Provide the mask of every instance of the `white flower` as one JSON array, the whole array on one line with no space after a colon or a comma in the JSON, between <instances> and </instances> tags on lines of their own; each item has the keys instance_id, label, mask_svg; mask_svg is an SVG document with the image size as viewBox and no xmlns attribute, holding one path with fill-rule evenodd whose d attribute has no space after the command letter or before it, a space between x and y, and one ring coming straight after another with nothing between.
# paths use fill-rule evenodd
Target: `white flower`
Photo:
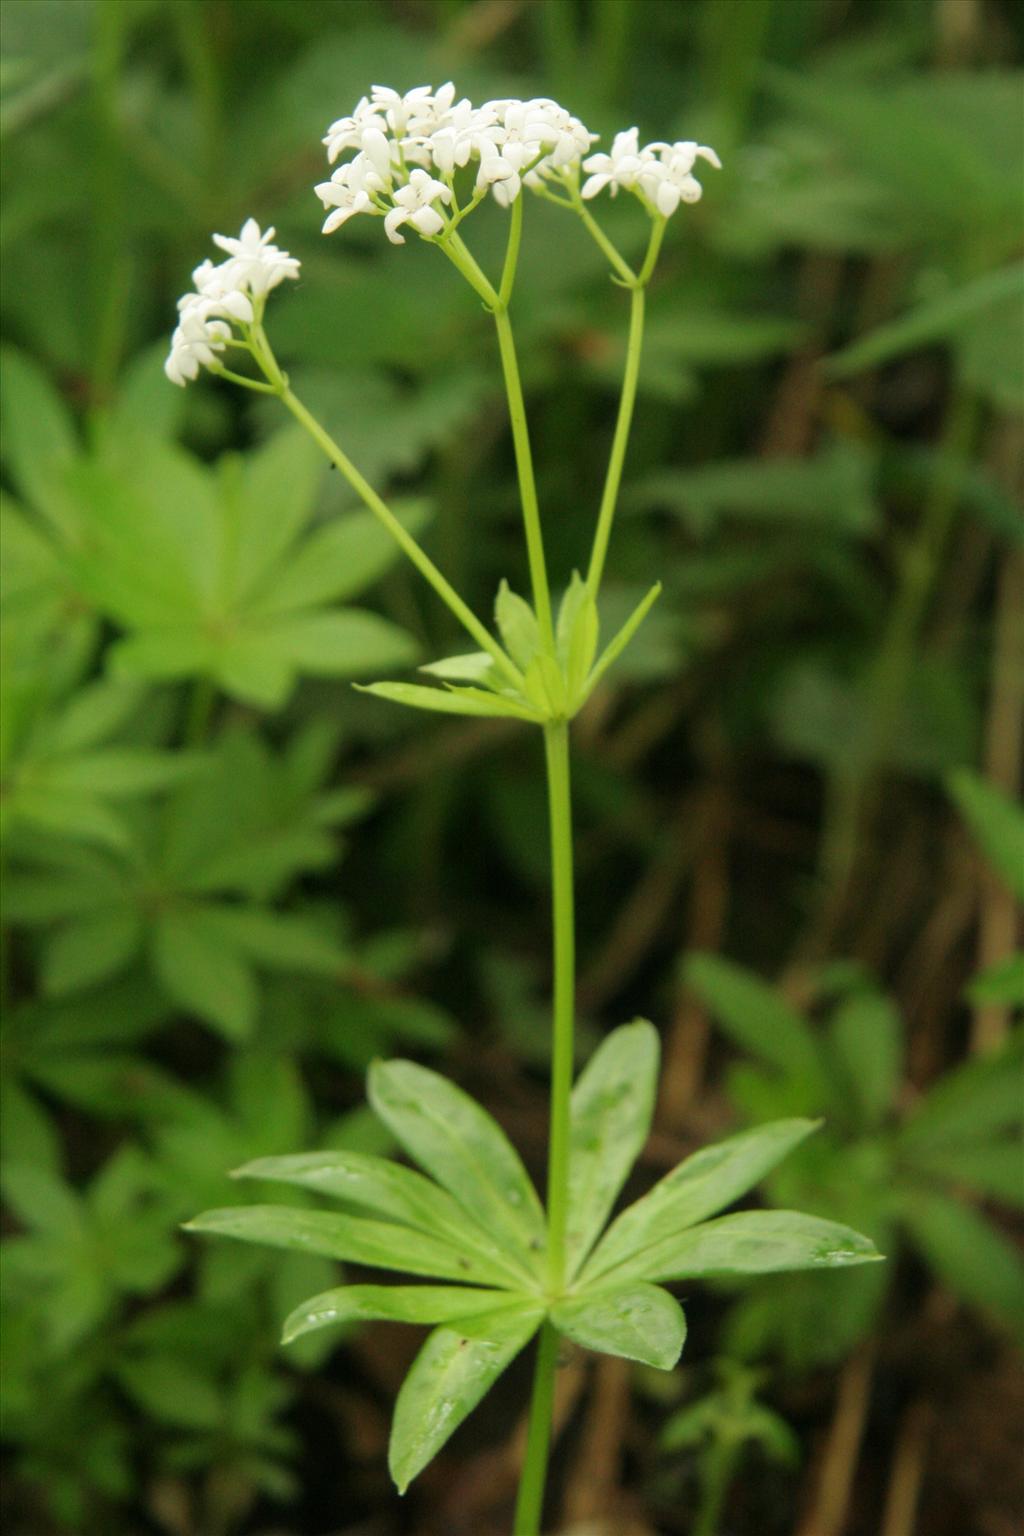
<instances>
[{"instance_id":1,"label":"white flower","mask_svg":"<svg viewBox=\"0 0 1024 1536\"><path fill-rule=\"evenodd\" d=\"M179 301L179 310L186 306L193 307L195 298L200 297L211 302L211 307L235 320L250 324L255 319L251 300L236 284L236 279L232 269L233 263L229 261L216 267L208 258L192 272L193 280L197 291L195 295L187 295Z\"/></svg>"},{"instance_id":2,"label":"white flower","mask_svg":"<svg viewBox=\"0 0 1024 1536\"><path fill-rule=\"evenodd\" d=\"M231 256L230 275L236 287L247 288L253 296L261 297L285 279L298 277L300 262L272 243L276 230L272 227L263 233L254 218L248 218L237 238L213 234L214 243Z\"/></svg>"},{"instance_id":3,"label":"white flower","mask_svg":"<svg viewBox=\"0 0 1024 1536\"><path fill-rule=\"evenodd\" d=\"M581 190L584 199L590 199L608 185L613 196L623 187L628 189L634 187L645 162L644 155L650 160L654 157L649 149L641 152L638 143L638 129L634 127L616 134L609 153L596 154L583 161L583 170L590 173Z\"/></svg>"},{"instance_id":4,"label":"white flower","mask_svg":"<svg viewBox=\"0 0 1024 1536\"><path fill-rule=\"evenodd\" d=\"M372 89L372 102L375 109L381 112L395 137L400 139L407 135L428 135L444 124L455 97L455 85L448 81L435 92L431 86L417 87L403 95L389 87L374 85Z\"/></svg>"},{"instance_id":5,"label":"white flower","mask_svg":"<svg viewBox=\"0 0 1024 1536\"><path fill-rule=\"evenodd\" d=\"M350 148L362 149L362 136L366 129L373 126L379 127L379 110L364 96L359 102L351 115L337 120L330 125L322 141L327 149L329 163L333 164L341 153Z\"/></svg>"},{"instance_id":6,"label":"white flower","mask_svg":"<svg viewBox=\"0 0 1024 1536\"><path fill-rule=\"evenodd\" d=\"M218 317L218 300L204 298L198 293L185 295L179 302L179 322L172 336L171 349L164 365L165 374L172 383L184 387L186 381L197 378L201 366L208 366L216 360L216 354L223 351L225 341L231 336L231 326Z\"/></svg>"},{"instance_id":7,"label":"white flower","mask_svg":"<svg viewBox=\"0 0 1024 1536\"><path fill-rule=\"evenodd\" d=\"M657 141L640 148L638 141L638 131L635 127L615 135L610 152L592 155L583 162L583 169L590 173L581 190L583 198L590 199L608 186L614 196L621 187L636 192L666 218L676 211L680 202L696 203L702 195L702 187L693 174L693 168L699 157L721 170L721 161L713 150L694 141L682 141L672 144Z\"/></svg>"},{"instance_id":8,"label":"white flower","mask_svg":"<svg viewBox=\"0 0 1024 1536\"><path fill-rule=\"evenodd\" d=\"M444 120L430 130L403 138L401 146L407 160L412 159L422 160L428 167L431 163L444 176L451 176L457 168L464 168L479 152L480 135L484 126L483 115L464 97L444 114Z\"/></svg>"},{"instance_id":9,"label":"white flower","mask_svg":"<svg viewBox=\"0 0 1024 1536\"><path fill-rule=\"evenodd\" d=\"M300 262L273 244L274 228L262 233L254 218L246 220L237 238L214 234L214 241L228 256L219 265L205 259L193 272L194 290L178 300L179 319L165 366L166 377L179 386L197 377L201 367L210 367L232 336L231 322L245 326L254 323L267 293L282 281L299 277Z\"/></svg>"},{"instance_id":10,"label":"white flower","mask_svg":"<svg viewBox=\"0 0 1024 1536\"><path fill-rule=\"evenodd\" d=\"M701 157L717 169L721 169L721 163L715 151L694 141L682 141L674 144L654 143L646 147L652 154L652 159L644 165L639 177L639 184L644 194L664 217L669 217L676 211L681 201L692 205L702 197L702 187L692 172L697 159Z\"/></svg>"},{"instance_id":11,"label":"white flower","mask_svg":"<svg viewBox=\"0 0 1024 1536\"><path fill-rule=\"evenodd\" d=\"M522 179L536 187L549 174L579 161L596 139L581 123L550 97L526 100L508 99L489 102L480 110L494 120L481 131L481 172L477 185L490 184L497 201L507 206L519 193ZM493 158L496 149L501 164ZM490 163L485 174L485 157ZM489 142L491 150L482 148Z\"/></svg>"},{"instance_id":12,"label":"white flower","mask_svg":"<svg viewBox=\"0 0 1024 1536\"><path fill-rule=\"evenodd\" d=\"M385 230L391 243L404 244L404 237L397 232L402 224L409 223L423 236L436 236L444 227L444 218L431 206L437 199L449 204L452 196L451 190L443 183L433 178L423 169L417 168L411 172L408 184L397 189L394 194L395 205L385 217Z\"/></svg>"},{"instance_id":13,"label":"white flower","mask_svg":"<svg viewBox=\"0 0 1024 1536\"><path fill-rule=\"evenodd\" d=\"M437 234L445 225L433 203L452 200L452 183L456 173L475 162L477 197L488 191L505 207L520 195L524 183L539 188L544 177L576 163L589 151L595 139L578 119L550 98L493 100L476 107L466 98L457 99L453 82L438 87L420 85L405 93L376 84L349 116L335 120L323 138L331 162L348 149L356 156L315 189L330 213L323 227L327 234L358 212L385 212L385 230L393 241L400 226L409 222L423 234ZM428 182L447 191L424 192Z\"/></svg>"},{"instance_id":14,"label":"white flower","mask_svg":"<svg viewBox=\"0 0 1024 1536\"><path fill-rule=\"evenodd\" d=\"M339 167L329 181L316 185L315 192L325 207L333 209L324 222L322 233L329 234L359 212L374 214L381 212L374 199L385 190L387 184L367 154L361 151L353 160Z\"/></svg>"},{"instance_id":15,"label":"white flower","mask_svg":"<svg viewBox=\"0 0 1024 1536\"><path fill-rule=\"evenodd\" d=\"M486 130L478 136L476 147L479 165L476 183L477 192L490 189L501 206L508 206L521 192L521 180L519 170L523 162L520 146L512 145L506 157L504 144L500 147Z\"/></svg>"}]
</instances>

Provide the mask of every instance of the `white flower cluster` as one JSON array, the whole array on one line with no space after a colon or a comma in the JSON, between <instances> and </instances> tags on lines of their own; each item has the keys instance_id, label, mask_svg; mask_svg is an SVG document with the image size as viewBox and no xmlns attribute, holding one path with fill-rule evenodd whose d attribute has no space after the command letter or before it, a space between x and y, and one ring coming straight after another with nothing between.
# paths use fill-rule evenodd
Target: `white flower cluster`
<instances>
[{"instance_id":1,"label":"white flower cluster","mask_svg":"<svg viewBox=\"0 0 1024 1536\"><path fill-rule=\"evenodd\" d=\"M475 191L478 198L489 192L506 208L520 195L523 185L535 187L565 167L579 163L597 138L553 99L497 99L476 107L466 98L455 100L455 86L450 82L437 89L421 86L402 95L388 87L374 86L369 97L362 98L351 115L333 122L324 139L331 164L350 149L357 152L315 190L328 211L323 233L332 232L358 213L383 214L387 236L395 243L405 243L399 228L407 223L424 236L438 235L445 227L445 215L437 205L452 206L454 174L474 162L477 168Z\"/></svg>"},{"instance_id":2,"label":"white flower cluster","mask_svg":"<svg viewBox=\"0 0 1024 1536\"><path fill-rule=\"evenodd\" d=\"M164 367L167 377L179 387L196 378L201 367L210 367L232 335L231 322L251 324L265 295L284 280L298 278L300 262L272 243L276 230L272 227L263 233L254 219L248 218L237 238L214 234L212 239L228 258L216 265L207 258L192 273L195 289L178 300L179 320Z\"/></svg>"},{"instance_id":3,"label":"white flower cluster","mask_svg":"<svg viewBox=\"0 0 1024 1536\"><path fill-rule=\"evenodd\" d=\"M590 199L609 186L613 196L622 188L638 193L665 218L671 216L682 202L689 204L697 202L702 194L702 187L692 172L698 158L702 158L717 169L721 169L721 163L715 151L694 141L683 141L672 144L657 141L640 148L638 129L634 127L616 135L609 154L598 153L583 161L583 169L590 174L582 188L582 197Z\"/></svg>"}]
</instances>

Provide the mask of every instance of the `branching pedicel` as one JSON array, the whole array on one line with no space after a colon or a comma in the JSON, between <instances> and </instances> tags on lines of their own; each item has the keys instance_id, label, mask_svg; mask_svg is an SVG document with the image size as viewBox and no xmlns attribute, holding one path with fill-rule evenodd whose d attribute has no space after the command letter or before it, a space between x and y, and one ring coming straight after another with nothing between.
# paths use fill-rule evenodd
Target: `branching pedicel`
<instances>
[{"instance_id":1,"label":"branching pedicel","mask_svg":"<svg viewBox=\"0 0 1024 1536\"><path fill-rule=\"evenodd\" d=\"M866 1237L834 1223L791 1212L756 1210L707 1219L751 1190L816 1125L803 1119L768 1124L697 1152L607 1226L609 1214L649 1131L658 1071L658 1033L644 1020L622 1026L605 1039L573 1087L574 933L569 723L635 632L659 592L657 584L601 652L598 602L637 388L645 296L669 216L702 196L693 172L699 158L718 167L715 152L693 142L639 144L636 128L616 135L609 154L590 152L596 137L553 100L495 100L476 108L450 85L399 93L379 85L324 137L331 163L354 151L316 191L327 211L325 234L356 216L382 217L387 238L400 246L412 232L450 260L494 316L519 480L533 603L500 585L492 634L291 389L263 330L267 295L300 266L250 219L237 240L214 236L227 259L195 269L195 291L184 298L165 371L180 386L204 367L247 388L276 395L321 447L471 636L478 649L425 667L441 687L382 682L365 690L395 702L446 713L520 718L543 730L549 791L554 939L553 1065L546 1206L499 1125L465 1093L430 1069L405 1061L376 1064L369 1074L369 1097L375 1111L423 1172L364 1153L330 1152L263 1159L237 1170L237 1178L288 1183L339 1200L341 1213L254 1204L206 1213L189 1224L195 1229L428 1278L445 1284L344 1286L308 1300L285 1321L285 1339L354 1319L389 1319L434 1325L398 1396L390 1445L390 1469L400 1492L422 1470L517 1354L539 1333L527 1443L515 1519L515 1536L536 1536L540 1530L559 1339L670 1370L683 1349L685 1316L665 1284L694 1278L857 1264L879 1257ZM575 575L555 614L548 580L526 415L509 313L522 231L524 188L580 218L630 297L630 328L621 398L586 576ZM592 214L589 202L604 189L632 194L649 222L648 252L637 270L626 262ZM489 195L510 214L506 258L496 285L481 269L462 238L462 224ZM256 365L258 379L227 366L239 354Z\"/></svg>"}]
</instances>

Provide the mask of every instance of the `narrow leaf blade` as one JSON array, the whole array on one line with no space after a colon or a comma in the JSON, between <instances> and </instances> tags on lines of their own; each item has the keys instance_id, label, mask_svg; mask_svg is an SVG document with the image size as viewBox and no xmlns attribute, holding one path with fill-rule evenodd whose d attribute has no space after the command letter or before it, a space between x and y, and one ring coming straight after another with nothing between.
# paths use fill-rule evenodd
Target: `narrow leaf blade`
<instances>
[{"instance_id":1,"label":"narrow leaf blade","mask_svg":"<svg viewBox=\"0 0 1024 1536\"><path fill-rule=\"evenodd\" d=\"M922 1148L973 1145L1010 1128L1020 1128L1024 1122L1021 1081L1024 1070L1024 1029L1017 1029L999 1051L971 1060L944 1075L929 1091L900 1132L900 1146L905 1155L915 1159Z\"/></svg>"},{"instance_id":2,"label":"narrow leaf blade","mask_svg":"<svg viewBox=\"0 0 1024 1536\"><path fill-rule=\"evenodd\" d=\"M599 1047L583 1071L573 1091L569 1173L569 1226L567 1236L568 1273L574 1276L593 1245L649 1133L657 1084L660 1044L656 1029L647 1021L639 1020L616 1029Z\"/></svg>"},{"instance_id":3,"label":"narrow leaf blade","mask_svg":"<svg viewBox=\"0 0 1024 1536\"><path fill-rule=\"evenodd\" d=\"M979 776L963 768L949 776L949 790L984 855L1014 896L1024 901L1024 809Z\"/></svg>"},{"instance_id":4,"label":"narrow leaf blade","mask_svg":"<svg viewBox=\"0 0 1024 1536\"><path fill-rule=\"evenodd\" d=\"M452 1194L457 1202L482 1225L529 1260L537 1258L544 1247L545 1225L539 1199L519 1156L498 1124L470 1097L439 1074L408 1060L373 1064L369 1076L369 1099L374 1110L418 1164Z\"/></svg>"},{"instance_id":5,"label":"narrow leaf blade","mask_svg":"<svg viewBox=\"0 0 1024 1536\"><path fill-rule=\"evenodd\" d=\"M496 623L506 649L520 668L525 669L541 648L539 625L532 608L524 599L512 591L507 582L503 580L500 585L495 606Z\"/></svg>"},{"instance_id":6,"label":"narrow leaf blade","mask_svg":"<svg viewBox=\"0 0 1024 1536\"><path fill-rule=\"evenodd\" d=\"M502 696L467 687L440 689L405 683L378 683L369 685L354 685L358 691L409 707L435 712L476 717L515 718L536 723L542 716Z\"/></svg>"},{"instance_id":7,"label":"narrow leaf blade","mask_svg":"<svg viewBox=\"0 0 1024 1536\"><path fill-rule=\"evenodd\" d=\"M796 1212L774 1210L741 1212L709 1222L664 1239L619 1266L617 1275L633 1275L664 1282L700 1277L757 1274L843 1267L881 1260L873 1241L846 1226Z\"/></svg>"},{"instance_id":8,"label":"narrow leaf blade","mask_svg":"<svg viewBox=\"0 0 1024 1536\"><path fill-rule=\"evenodd\" d=\"M855 994L840 1004L831 1021L830 1038L843 1071L844 1086L860 1109L867 1124L877 1126L891 1108L901 1077L903 1047L902 1026L898 1011L889 999L872 993Z\"/></svg>"},{"instance_id":9,"label":"narrow leaf blade","mask_svg":"<svg viewBox=\"0 0 1024 1536\"><path fill-rule=\"evenodd\" d=\"M820 1076L820 1064L816 1040L803 1018L772 988L747 971L717 955L691 954L685 966L686 979L734 1041L777 1068L814 1081Z\"/></svg>"},{"instance_id":10,"label":"narrow leaf blade","mask_svg":"<svg viewBox=\"0 0 1024 1536\"><path fill-rule=\"evenodd\" d=\"M389 1470L400 1493L404 1493L413 1479L429 1463L535 1333L545 1312L540 1304L518 1302L492 1312L439 1327L428 1338L404 1381L396 1405L389 1449Z\"/></svg>"},{"instance_id":11,"label":"narrow leaf blade","mask_svg":"<svg viewBox=\"0 0 1024 1536\"><path fill-rule=\"evenodd\" d=\"M461 1249L470 1250L491 1268L492 1278L503 1284L526 1276L514 1253L505 1252L488 1232L478 1225L448 1193L419 1172L378 1156L346 1149L258 1159L237 1168L232 1177L285 1183L313 1191L374 1212L423 1232L440 1234Z\"/></svg>"},{"instance_id":12,"label":"narrow leaf blade","mask_svg":"<svg viewBox=\"0 0 1024 1536\"><path fill-rule=\"evenodd\" d=\"M593 1280L674 1233L683 1232L744 1196L821 1123L806 1119L792 1119L775 1122L744 1132L699 1150L669 1173L652 1190L619 1216L600 1244L585 1271L585 1277Z\"/></svg>"},{"instance_id":13,"label":"narrow leaf blade","mask_svg":"<svg viewBox=\"0 0 1024 1536\"><path fill-rule=\"evenodd\" d=\"M583 692L583 698L588 697L604 674L624 650L639 628L647 614L662 591L662 586L659 581L652 587L602 653L587 677Z\"/></svg>"},{"instance_id":14,"label":"narrow leaf blade","mask_svg":"<svg viewBox=\"0 0 1024 1536\"><path fill-rule=\"evenodd\" d=\"M678 1362L686 1336L686 1322L681 1306L669 1293L660 1287L644 1282L632 1282L594 1291L557 1303L550 1314L560 1332L585 1348L650 1365L660 1370L671 1370Z\"/></svg>"},{"instance_id":15,"label":"narrow leaf blade","mask_svg":"<svg viewBox=\"0 0 1024 1536\"><path fill-rule=\"evenodd\" d=\"M456 1286L399 1286L353 1285L335 1288L309 1298L290 1313L283 1326L282 1342L287 1344L306 1334L326 1327L358 1322L383 1320L432 1325L499 1309L509 1293L494 1289L475 1290Z\"/></svg>"},{"instance_id":16,"label":"narrow leaf blade","mask_svg":"<svg viewBox=\"0 0 1024 1536\"><path fill-rule=\"evenodd\" d=\"M485 1268L468 1252L461 1252L442 1238L417 1231L403 1225L341 1214L269 1205L254 1205L208 1211L186 1224L186 1230L216 1234L238 1240L413 1274L486 1283L489 1278Z\"/></svg>"},{"instance_id":17,"label":"narrow leaf blade","mask_svg":"<svg viewBox=\"0 0 1024 1536\"><path fill-rule=\"evenodd\" d=\"M487 652L481 651L447 657L433 662L421 665L418 670L423 673L449 681L471 683L485 683L493 677L496 671L493 659Z\"/></svg>"},{"instance_id":18,"label":"narrow leaf blade","mask_svg":"<svg viewBox=\"0 0 1024 1536\"><path fill-rule=\"evenodd\" d=\"M904 1219L934 1270L956 1295L991 1313L1013 1328L1017 1336L1024 1340L1024 1264L1014 1246L974 1209L945 1195L918 1190L905 1202Z\"/></svg>"}]
</instances>

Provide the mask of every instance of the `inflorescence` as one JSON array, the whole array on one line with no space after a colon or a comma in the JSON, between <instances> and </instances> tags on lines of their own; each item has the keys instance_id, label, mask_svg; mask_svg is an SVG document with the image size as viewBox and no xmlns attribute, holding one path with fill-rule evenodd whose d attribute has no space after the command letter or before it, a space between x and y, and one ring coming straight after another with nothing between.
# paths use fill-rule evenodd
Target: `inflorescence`
<instances>
[{"instance_id":1,"label":"inflorescence","mask_svg":"<svg viewBox=\"0 0 1024 1536\"><path fill-rule=\"evenodd\" d=\"M282 281L299 277L300 261L272 243L276 230L272 227L263 233L255 220L248 218L237 239L214 233L213 239L218 247L228 253L227 259L216 265L207 258L192 273L195 289L178 300L179 321L172 337L170 353L165 363L165 372L170 381L181 386L197 377L201 366L218 365L218 355L232 342L231 321L250 326L258 317L267 294Z\"/></svg>"},{"instance_id":2,"label":"inflorescence","mask_svg":"<svg viewBox=\"0 0 1024 1536\"><path fill-rule=\"evenodd\" d=\"M641 147L636 127L616 134L609 153L589 153L598 137L552 98L496 99L476 107L449 82L437 89L425 85L404 93L375 85L349 115L333 122L323 139L331 165L354 150L315 191L328 212L322 230L327 235L358 214L382 217L388 240L403 245L407 226L425 240L450 240L461 222L489 193L500 206L510 208L525 188L577 211L606 187L613 196L623 189L637 198L652 220L667 220L682 203L696 203L703 191L693 172L699 158L720 169L715 151L694 141L654 142ZM192 273L196 289L179 300L179 320L164 371L175 385L197 378L201 366L224 372L220 356L231 344L250 348L247 328L259 323L266 294L285 279L298 277L299 261L273 244L274 228L264 232L249 218L237 239L215 234L215 243L229 255L218 266L207 260ZM462 176L464 202L460 202L456 179L475 167L474 181ZM242 339L236 338L231 326L241 326Z\"/></svg>"}]
</instances>

